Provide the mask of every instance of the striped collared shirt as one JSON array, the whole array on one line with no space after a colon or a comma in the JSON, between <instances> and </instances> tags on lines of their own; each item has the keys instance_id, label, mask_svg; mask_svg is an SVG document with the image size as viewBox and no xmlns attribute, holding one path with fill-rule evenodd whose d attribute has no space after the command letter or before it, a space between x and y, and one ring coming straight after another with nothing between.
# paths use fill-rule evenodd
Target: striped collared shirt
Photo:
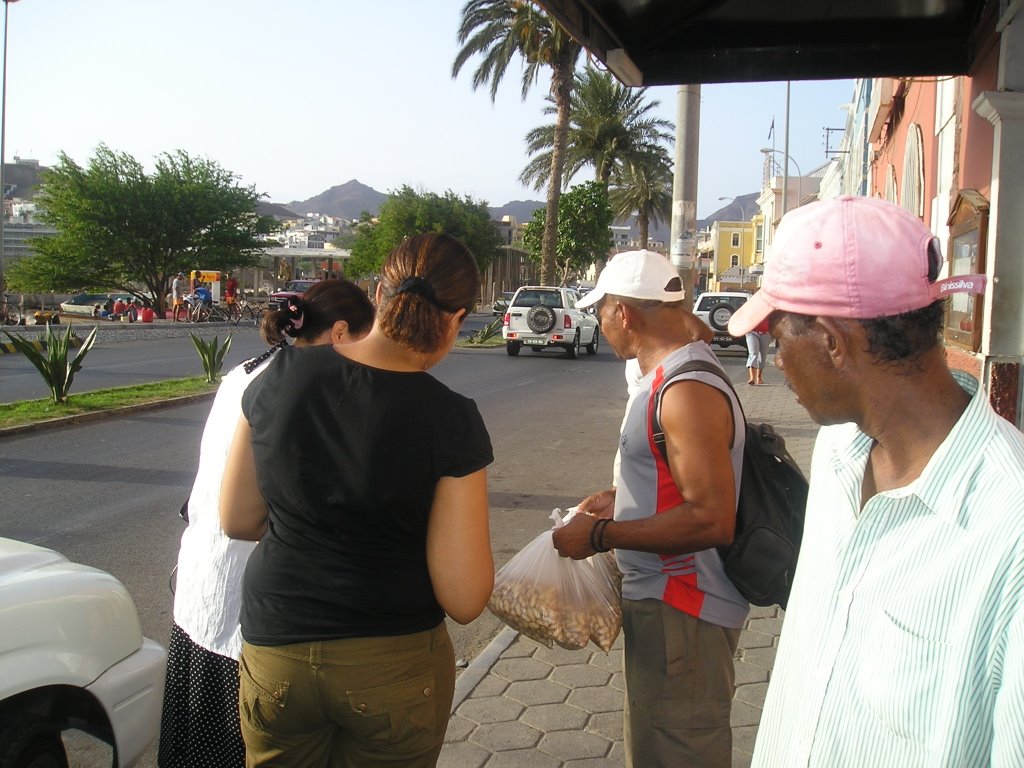
<instances>
[{"instance_id":1,"label":"striped collared shirt","mask_svg":"<svg viewBox=\"0 0 1024 768\"><path fill-rule=\"evenodd\" d=\"M814 448L806 524L799 562L755 749L754 768L809 766L836 768L1024 766L1024 436L993 411L973 378L954 371L960 385L974 397L919 477L906 487L877 494L860 511L861 485L872 440L851 424L822 428Z\"/></svg>"}]
</instances>

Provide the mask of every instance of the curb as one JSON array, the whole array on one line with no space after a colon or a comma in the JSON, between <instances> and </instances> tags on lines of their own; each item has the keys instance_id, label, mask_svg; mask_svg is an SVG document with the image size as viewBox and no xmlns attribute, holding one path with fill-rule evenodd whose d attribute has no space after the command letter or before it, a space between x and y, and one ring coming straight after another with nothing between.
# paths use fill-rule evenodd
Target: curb
<instances>
[{"instance_id":1,"label":"curb","mask_svg":"<svg viewBox=\"0 0 1024 768\"><path fill-rule=\"evenodd\" d=\"M518 637L519 632L506 625L502 630L456 679L454 696L451 708L452 714L488 674L493 666L500 658L502 654L514 641Z\"/></svg>"},{"instance_id":2,"label":"curb","mask_svg":"<svg viewBox=\"0 0 1024 768\"><path fill-rule=\"evenodd\" d=\"M203 401L215 397L217 388L208 392L127 406L90 412L40 421L22 425L0 428L0 439L11 436L54 428L77 425L126 415L137 412Z\"/></svg>"},{"instance_id":3,"label":"curb","mask_svg":"<svg viewBox=\"0 0 1024 768\"><path fill-rule=\"evenodd\" d=\"M4 341L0 343L0 354L18 354L19 352L11 341ZM25 340L35 349L42 352L47 350L48 345L45 339ZM72 334L70 344L71 347L78 348L82 347L83 339L76 334Z\"/></svg>"}]
</instances>

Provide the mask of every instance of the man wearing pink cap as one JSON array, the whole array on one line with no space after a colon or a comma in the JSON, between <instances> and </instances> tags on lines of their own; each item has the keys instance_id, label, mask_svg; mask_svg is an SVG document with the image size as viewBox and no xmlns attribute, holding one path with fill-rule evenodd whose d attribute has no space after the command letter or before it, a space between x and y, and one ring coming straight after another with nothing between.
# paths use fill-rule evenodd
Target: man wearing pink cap
<instances>
[{"instance_id":1,"label":"man wearing pink cap","mask_svg":"<svg viewBox=\"0 0 1024 768\"><path fill-rule=\"evenodd\" d=\"M766 318L779 345L776 364L811 417L822 426L814 448L804 536L777 657L758 734L753 764L761 768L916 766L960 768L1024 765L1024 436L994 412L974 378L948 368L941 340L945 294L984 290L984 275L940 277L944 264L937 240L918 218L889 203L871 198L845 197L799 208L785 217L776 233L760 291L731 318L729 332L740 335Z\"/></svg>"},{"instance_id":2,"label":"man wearing pink cap","mask_svg":"<svg viewBox=\"0 0 1024 768\"><path fill-rule=\"evenodd\" d=\"M643 376L630 399L620 433L617 487L588 496L577 506L581 512L554 533L554 543L561 555L579 559L614 548L621 573L626 695L623 718L627 768L725 768L731 764L730 714L735 674L733 657L749 606L726 577L716 547L732 541L744 443L743 415L732 391L716 374L700 371L679 371L689 360L719 365L708 343L693 340L692 325L682 307L683 294L677 273L665 257L649 250L620 253L603 269L596 286L577 306L596 306L604 337L622 359L636 358ZM666 438L667 460L654 442L650 414L657 407L660 390L660 422Z\"/></svg>"}]
</instances>

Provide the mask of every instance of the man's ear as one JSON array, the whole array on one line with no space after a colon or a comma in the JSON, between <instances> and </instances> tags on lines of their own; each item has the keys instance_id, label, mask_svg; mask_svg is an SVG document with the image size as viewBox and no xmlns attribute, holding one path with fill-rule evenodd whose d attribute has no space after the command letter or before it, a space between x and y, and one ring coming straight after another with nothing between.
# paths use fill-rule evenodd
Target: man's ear
<instances>
[{"instance_id":1,"label":"man's ear","mask_svg":"<svg viewBox=\"0 0 1024 768\"><path fill-rule=\"evenodd\" d=\"M850 361L850 353L854 349L853 344L854 329L846 319L822 316L816 317L816 323L823 337L823 349L830 358L837 369L845 367Z\"/></svg>"},{"instance_id":2,"label":"man's ear","mask_svg":"<svg viewBox=\"0 0 1024 768\"><path fill-rule=\"evenodd\" d=\"M634 307L624 302L618 302L615 310L621 314L621 321L623 329L628 330L636 330L637 326L637 322L640 314Z\"/></svg>"}]
</instances>

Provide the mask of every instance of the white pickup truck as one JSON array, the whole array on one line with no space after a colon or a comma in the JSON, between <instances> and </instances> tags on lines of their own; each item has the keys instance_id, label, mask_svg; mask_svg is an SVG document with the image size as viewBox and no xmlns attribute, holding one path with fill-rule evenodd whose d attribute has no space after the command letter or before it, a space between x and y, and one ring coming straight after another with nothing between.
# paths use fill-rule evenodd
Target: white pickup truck
<instances>
[{"instance_id":1,"label":"white pickup truck","mask_svg":"<svg viewBox=\"0 0 1024 768\"><path fill-rule=\"evenodd\" d=\"M568 287L522 286L515 292L504 315L502 332L508 356L517 356L521 348L525 346L536 352L551 347L565 348L569 360L578 357L581 346L585 346L588 354L595 355L599 348L600 330L596 316L589 311L577 309L576 304L580 297L576 290Z\"/></svg>"},{"instance_id":2,"label":"white pickup truck","mask_svg":"<svg viewBox=\"0 0 1024 768\"><path fill-rule=\"evenodd\" d=\"M60 732L73 727L104 741L113 748L113 766L124 768L134 765L158 735L167 655L162 646L143 636L134 603L123 585L107 572L71 562L55 551L0 537L0 765L12 768L65 768L68 764Z\"/></svg>"}]
</instances>

